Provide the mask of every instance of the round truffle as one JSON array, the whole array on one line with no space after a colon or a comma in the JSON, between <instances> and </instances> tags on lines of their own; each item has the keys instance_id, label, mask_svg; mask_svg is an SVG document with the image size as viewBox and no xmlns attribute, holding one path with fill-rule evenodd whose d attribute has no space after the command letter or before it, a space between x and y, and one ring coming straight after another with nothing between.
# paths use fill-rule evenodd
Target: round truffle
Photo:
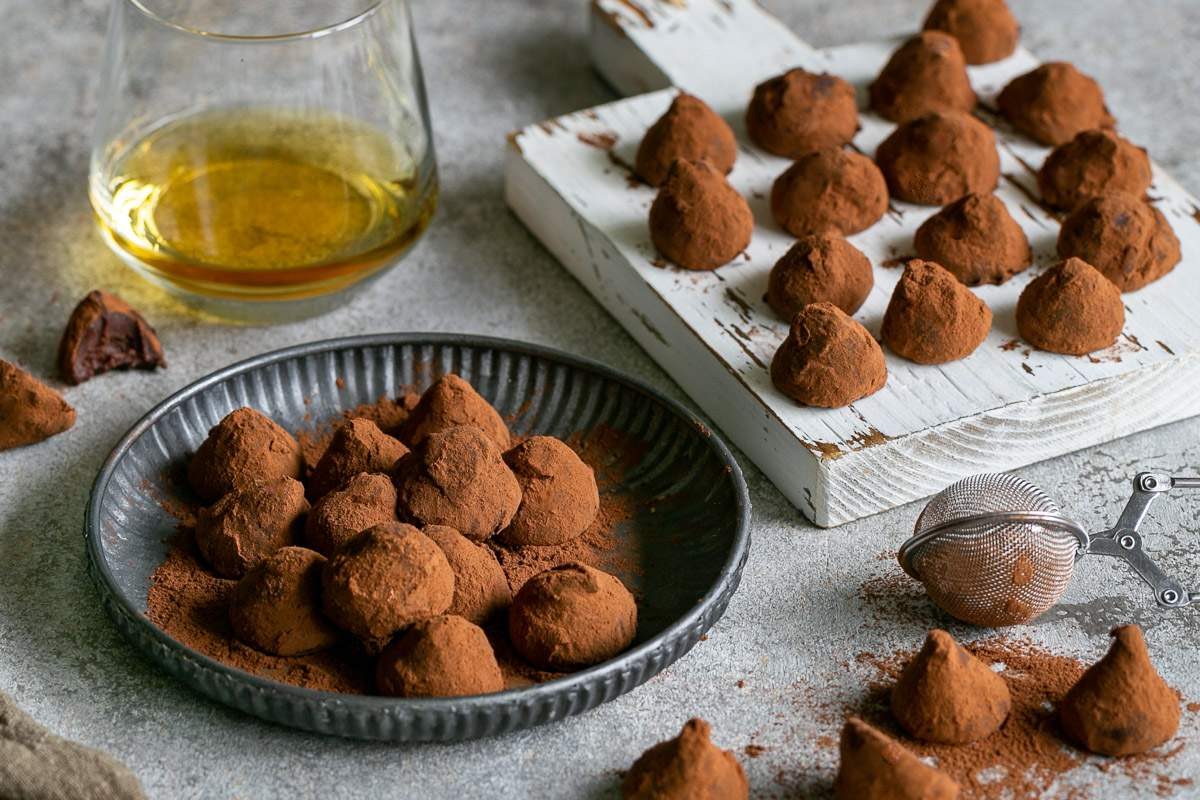
<instances>
[{"instance_id":1,"label":"round truffle","mask_svg":"<svg viewBox=\"0 0 1200 800\"><path fill-rule=\"evenodd\" d=\"M556 670L570 670L593 665L613 657L630 645L636 635L637 623L637 608L633 597L619 579L597 569L578 563L568 563L532 576L517 593L508 614L508 627L511 640L518 653L535 666Z\"/></svg>"},{"instance_id":2,"label":"round truffle","mask_svg":"<svg viewBox=\"0 0 1200 800\"><path fill-rule=\"evenodd\" d=\"M195 541L202 555L219 575L228 578L240 578L250 569L279 549L292 544L309 505L304 496L304 487L299 481L285 477L247 485L227 493L215 504L199 512L195 532Z\"/></svg>"},{"instance_id":3,"label":"round truffle","mask_svg":"<svg viewBox=\"0 0 1200 800\"><path fill-rule=\"evenodd\" d=\"M412 448L422 444L429 435L459 426L472 426L480 430L503 451L510 446L511 436L507 426L499 413L465 380L456 374L447 374L439 379L426 390L406 422L403 432L403 438Z\"/></svg>"},{"instance_id":4,"label":"round truffle","mask_svg":"<svg viewBox=\"0 0 1200 800\"><path fill-rule=\"evenodd\" d=\"M459 616L478 625L483 625L512 603L512 592L506 576L492 551L488 547L471 541L451 527L431 525L421 531L441 548L455 576L454 597L447 613Z\"/></svg>"},{"instance_id":5,"label":"round truffle","mask_svg":"<svg viewBox=\"0 0 1200 800\"><path fill-rule=\"evenodd\" d=\"M964 56L958 41L949 34L934 30L926 30L909 39L896 50L869 89L870 107L886 119L901 123L935 112L970 112L978 101L968 78Z\"/></svg>"},{"instance_id":6,"label":"round truffle","mask_svg":"<svg viewBox=\"0 0 1200 800\"><path fill-rule=\"evenodd\" d=\"M1004 59L1015 51L1020 35L1019 25L1004 0L937 0L927 16L923 26L925 30L938 30L949 34L957 40L967 63L973 65L987 64Z\"/></svg>"},{"instance_id":7,"label":"round truffle","mask_svg":"<svg viewBox=\"0 0 1200 800\"><path fill-rule=\"evenodd\" d=\"M1163 214L1156 208L1134 196L1121 193L1109 193L1086 201L1077 207L1062 224L1057 242L1058 255L1064 259L1074 257L1082 259L1097 269L1123 292L1135 291L1169 273L1181 259L1180 242Z\"/></svg>"},{"instance_id":8,"label":"round truffle","mask_svg":"<svg viewBox=\"0 0 1200 800\"><path fill-rule=\"evenodd\" d=\"M361 473L389 473L397 461L408 452L408 448L398 440L383 433L373 421L366 419L354 418L338 426L324 454L318 462L308 480L309 497L318 498L342 486L351 478Z\"/></svg>"},{"instance_id":9,"label":"round truffle","mask_svg":"<svg viewBox=\"0 0 1200 800\"><path fill-rule=\"evenodd\" d=\"M259 481L277 478L298 478L301 473L301 451L298 443L289 433L266 416L251 408L238 408L213 427L188 464L188 480L195 493L206 501L214 501L233 489Z\"/></svg>"},{"instance_id":10,"label":"round truffle","mask_svg":"<svg viewBox=\"0 0 1200 800\"><path fill-rule=\"evenodd\" d=\"M729 262L749 246L754 226L753 215L746 201L725 179L722 173L706 162L683 159L674 162L650 209L649 226L652 242L661 254L680 267L693 270L713 270Z\"/></svg>"},{"instance_id":11,"label":"round truffle","mask_svg":"<svg viewBox=\"0 0 1200 800\"><path fill-rule=\"evenodd\" d=\"M230 620L233 632L238 639L263 652L286 657L306 654L329 648L337 642L339 633L320 611L320 591L321 571L327 559L312 550L289 546L280 549L253 568L239 581L233 592L230 603Z\"/></svg>"},{"instance_id":12,"label":"round truffle","mask_svg":"<svg viewBox=\"0 0 1200 800\"><path fill-rule=\"evenodd\" d=\"M743 770L734 753L717 747L710 742L711 725L695 717L686 723L677 737L656 744L644 752L633 765L622 781L621 790L623 800L746 800L749 796L749 786Z\"/></svg>"},{"instance_id":13,"label":"round truffle","mask_svg":"<svg viewBox=\"0 0 1200 800\"><path fill-rule=\"evenodd\" d=\"M1080 72L1069 62L1049 62L1013 79L1003 88L996 100L1000 112L1015 128L1041 144L1055 146L1069 142L1078 134L1086 130L1113 127L1116 123L1106 107L1103 93L1096 81Z\"/></svg>"},{"instance_id":14,"label":"round truffle","mask_svg":"<svg viewBox=\"0 0 1200 800\"><path fill-rule=\"evenodd\" d=\"M1038 185L1043 200L1053 207L1070 210L1087 200L1111 192L1125 193L1137 197L1143 197L1152 184L1152 172L1149 157L1145 151L1110 130L1088 130L1080 133L1071 140L1055 149L1047 158L1038 174Z\"/></svg>"},{"instance_id":15,"label":"round truffle","mask_svg":"<svg viewBox=\"0 0 1200 800\"><path fill-rule=\"evenodd\" d=\"M851 717L843 727L840 743L840 763L834 786L834 795L839 800L955 800L959 793L959 785L943 772L928 765L895 740L856 717Z\"/></svg>"},{"instance_id":16,"label":"round truffle","mask_svg":"<svg viewBox=\"0 0 1200 800\"><path fill-rule=\"evenodd\" d=\"M773 184L770 200L772 214L781 227L796 237L819 233L836 233L847 236L867 229L880 219L888 208L888 192L884 178L877 166L866 156L839 148L828 148L804 155L777 178Z\"/></svg>"},{"instance_id":17,"label":"round truffle","mask_svg":"<svg viewBox=\"0 0 1200 800\"><path fill-rule=\"evenodd\" d=\"M492 647L482 629L460 616L442 615L416 623L381 652L376 665L376 687L380 694L401 697L452 697L478 695L503 691L504 681Z\"/></svg>"},{"instance_id":18,"label":"round truffle","mask_svg":"<svg viewBox=\"0 0 1200 800\"><path fill-rule=\"evenodd\" d=\"M398 521L396 514L397 493L389 476L370 473L360 473L352 478L340 489L327 493L316 502L306 520L304 539L307 546L327 556L368 528L385 523Z\"/></svg>"},{"instance_id":19,"label":"round truffle","mask_svg":"<svg viewBox=\"0 0 1200 800\"><path fill-rule=\"evenodd\" d=\"M678 159L705 161L722 174L728 174L733 168L737 155L737 144L733 131L725 121L700 99L685 92L675 97L667 111L648 129L640 144L636 155L635 170L638 176L652 186L658 187L666 180L671 164Z\"/></svg>"},{"instance_id":20,"label":"round truffle","mask_svg":"<svg viewBox=\"0 0 1200 800\"><path fill-rule=\"evenodd\" d=\"M842 237L834 234L814 234L799 239L775 264L769 275L766 299L771 308L782 318L789 321L805 306L812 303L829 302L849 314L853 314L863 303L873 287L873 269L867 257Z\"/></svg>"},{"instance_id":21,"label":"round truffle","mask_svg":"<svg viewBox=\"0 0 1200 800\"><path fill-rule=\"evenodd\" d=\"M486 540L504 528L512 521L521 501L521 490L518 481L504 461L500 450L479 428L460 426L430 436L412 453L398 463L395 474L399 517L425 525L446 525L477 541Z\"/></svg>"},{"instance_id":22,"label":"round truffle","mask_svg":"<svg viewBox=\"0 0 1200 800\"><path fill-rule=\"evenodd\" d=\"M878 343L861 324L830 303L815 303L804 307L793 319L788 336L777 351L771 363L770 371L773 384L787 396L805 405L830 408L842 407L879 390L886 383L887 371L883 353Z\"/></svg>"},{"instance_id":23,"label":"round truffle","mask_svg":"<svg viewBox=\"0 0 1200 800\"><path fill-rule=\"evenodd\" d=\"M818 74L795 68L761 83L756 87L746 114L747 133L753 142L770 153L793 160L816 150L841 147L852 140L859 126L855 91L852 85L839 77L825 73Z\"/></svg>"},{"instance_id":24,"label":"round truffle","mask_svg":"<svg viewBox=\"0 0 1200 800\"><path fill-rule=\"evenodd\" d=\"M552 437L534 435L507 452L503 458L516 477L522 492L521 503L512 521L500 536L504 543L514 546L563 544L580 536L595 519L599 508L599 494L593 471L568 445Z\"/></svg>"},{"instance_id":25,"label":"round truffle","mask_svg":"<svg viewBox=\"0 0 1200 800\"><path fill-rule=\"evenodd\" d=\"M1017 326L1022 339L1041 350L1071 355L1082 355L1111 346L1120 334L1124 324L1124 305L1119 290L1098 271L1081 259L1070 258L1045 271L1026 286L1019 297L1016 312Z\"/></svg>"},{"instance_id":26,"label":"round truffle","mask_svg":"<svg viewBox=\"0 0 1200 800\"><path fill-rule=\"evenodd\" d=\"M1004 203L992 194L973 194L968 194L946 206L919 226L914 238L914 247L919 258L940 264L965 285L1000 284L1032 265L1032 251L1025 233L1012 217Z\"/></svg>"},{"instance_id":27,"label":"round truffle","mask_svg":"<svg viewBox=\"0 0 1200 800\"><path fill-rule=\"evenodd\" d=\"M877 149L876 161L886 180L888 189L895 198L923 205L945 205L969 193L988 194L996 188L1000 173L1000 163L993 132L984 124L970 115L961 113L933 113L900 125Z\"/></svg>"},{"instance_id":28,"label":"round truffle","mask_svg":"<svg viewBox=\"0 0 1200 800\"><path fill-rule=\"evenodd\" d=\"M964 358L974 351L989 333L993 316L987 305L951 274L936 263L912 259L907 265L895 288L884 316L881 333L884 343L898 355L921 364L940 364Z\"/></svg>"}]
</instances>

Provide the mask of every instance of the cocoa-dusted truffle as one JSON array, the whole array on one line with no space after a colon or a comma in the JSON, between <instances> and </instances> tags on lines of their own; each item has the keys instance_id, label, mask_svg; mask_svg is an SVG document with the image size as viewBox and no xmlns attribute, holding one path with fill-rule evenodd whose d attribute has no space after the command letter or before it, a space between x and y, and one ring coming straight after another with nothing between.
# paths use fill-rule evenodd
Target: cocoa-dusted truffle
<instances>
[{"instance_id":1,"label":"cocoa-dusted truffle","mask_svg":"<svg viewBox=\"0 0 1200 800\"><path fill-rule=\"evenodd\" d=\"M793 319L788 336L774 356L770 370L774 385L787 396L805 405L830 408L845 406L882 388L886 382L887 372L883 354L878 343L863 326L831 303L815 303L804 307Z\"/></svg>"},{"instance_id":2,"label":"cocoa-dusted truffle","mask_svg":"<svg viewBox=\"0 0 1200 800\"><path fill-rule=\"evenodd\" d=\"M949 744L964 744L984 738L997 731L1007 718L1012 706L1010 693L1004 679L958 644L947 631L934 630L929 633L922 649L904 668L891 694L891 709L894 717L909 734L920 740Z\"/></svg>"},{"instance_id":3,"label":"cocoa-dusted truffle","mask_svg":"<svg viewBox=\"0 0 1200 800\"><path fill-rule=\"evenodd\" d=\"M705 162L681 159L673 163L650 209L649 226L652 242L661 254L680 267L693 270L713 270L729 262L749 246L754 225L753 215L746 201L725 179L721 172Z\"/></svg>"},{"instance_id":4,"label":"cocoa-dusted truffle","mask_svg":"<svg viewBox=\"0 0 1200 800\"><path fill-rule=\"evenodd\" d=\"M594 568L578 563L568 563L532 576L517 593L508 614L508 629L513 645L520 655L536 666L548 669L565 670L580 668L601 662L613 657L629 646L637 632L637 608L633 597L618 578Z\"/></svg>"},{"instance_id":5,"label":"cocoa-dusted truffle","mask_svg":"<svg viewBox=\"0 0 1200 800\"><path fill-rule=\"evenodd\" d=\"M511 435L506 424L497 411L465 380L456 374L447 374L439 379L426 390L409 417L404 429L402 438L412 447L420 445L429 435L462 425L477 427L503 451L510 447Z\"/></svg>"},{"instance_id":6,"label":"cocoa-dusted truffle","mask_svg":"<svg viewBox=\"0 0 1200 800\"><path fill-rule=\"evenodd\" d=\"M401 636L396 638L379 656L376 667L376 688L382 695L402 697L453 697L485 694L504 690L504 681L492 647L482 629L460 616L442 615L415 623Z\"/></svg>"},{"instance_id":7,"label":"cocoa-dusted truffle","mask_svg":"<svg viewBox=\"0 0 1200 800\"><path fill-rule=\"evenodd\" d=\"M399 461L395 474L400 518L426 525L446 525L477 541L486 540L507 526L513 519L521 500L521 490L516 478L504 461L500 450L478 427L460 426L431 435L412 453Z\"/></svg>"},{"instance_id":8,"label":"cocoa-dusted truffle","mask_svg":"<svg viewBox=\"0 0 1200 800\"><path fill-rule=\"evenodd\" d=\"M293 478L281 477L243 486L226 493L215 505L200 510L195 530L195 539L200 552L218 574L227 578L238 578L278 550L293 543L302 518L309 509L302 484Z\"/></svg>"},{"instance_id":9,"label":"cocoa-dusted truffle","mask_svg":"<svg viewBox=\"0 0 1200 800\"><path fill-rule=\"evenodd\" d=\"M443 552L455 576L454 597L447 613L460 616L477 625L484 625L512 602L512 593L506 576L493 553L488 547L471 541L454 529L446 526L431 525L423 529L423 533L436 543Z\"/></svg>"},{"instance_id":10,"label":"cocoa-dusted truffle","mask_svg":"<svg viewBox=\"0 0 1200 800\"><path fill-rule=\"evenodd\" d=\"M924 22L923 29L943 31L953 36L958 41L967 63L973 65L987 64L1004 59L1013 53L1019 40L1020 30L1018 23L1004 0L936 0Z\"/></svg>"},{"instance_id":11,"label":"cocoa-dusted truffle","mask_svg":"<svg viewBox=\"0 0 1200 800\"><path fill-rule=\"evenodd\" d=\"M1112 630L1113 641L1107 654L1083 674L1059 705L1059 717L1064 732L1068 738L1089 751L1107 756L1126 756L1144 753L1174 737L1179 725L1181 714L1179 695L1163 680L1151 661L1141 629L1135 625L1123 625Z\"/></svg>"},{"instance_id":12,"label":"cocoa-dusted truffle","mask_svg":"<svg viewBox=\"0 0 1200 800\"><path fill-rule=\"evenodd\" d=\"M907 265L895 288L884 316L881 333L883 341L892 351L905 358L923 364L939 364L963 358L972 353L987 336L991 326L992 314L987 305L939 264L913 259Z\"/></svg>"},{"instance_id":13,"label":"cocoa-dusted truffle","mask_svg":"<svg viewBox=\"0 0 1200 800\"><path fill-rule=\"evenodd\" d=\"M506 544L517 546L534 545L559 545L574 539L583 533L595 518L599 508L599 494L593 471L569 446L555 438L546 436L532 436L503 455L520 485L522 496L517 513L500 537Z\"/></svg>"},{"instance_id":14,"label":"cocoa-dusted truffle","mask_svg":"<svg viewBox=\"0 0 1200 800\"><path fill-rule=\"evenodd\" d=\"M975 106L977 99L968 78L964 56L958 41L949 34L934 30L926 30L909 39L895 51L877 78L869 87L870 107L886 119L902 123L933 112L968 112Z\"/></svg>"},{"instance_id":15,"label":"cocoa-dusted truffle","mask_svg":"<svg viewBox=\"0 0 1200 800\"><path fill-rule=\"evenodd\" d=\"M772 187L770 201L772 214L781 227L796 237L817 233L837 233L848 236L870 227L881 218L888 208L888 191L884 178L879 169L870 159L860 154L839 148L827 148L804 155L777 178Z\"/></svg>"},{"instance_id":16,"label":"cocoa-dusted truffle","mask_svg":"<svg viewBox=\"0 0 1200 800\"><path fill-rule=\"evenodd\" d=\"M914 247L919 258L940 264L965 285L1000 284L1032 265L1032 251L1025 233L1012 217L1004 203L992 194L973 194L968 194L946 206L919 226L914 238Z\"/></svg>"},{"instance_id":17,"label":"cocoa-dusted truffle","mask_svg":"<svg viewBox=\"0 0 1200 800\"><path fill-rule=\"evenodd\" d=\"M79 384L99 374L115 369L153 369L167 365L161 344L154 330L137 311L114 295L99 290L90 292L74 309L60 341L58 356L59 369L66 381L72 384Z\"/></svg>"},{"instance_id":18,"label":"cocoa-dusted truffle","mask_svg":"<svg viewBox=\"0 0 1200 800\"><path fill-rule=\"evenodd\" d=\"M737 143L734 133L727 123L699 98L682 92L675 97L667 111L648 129L640 144L636 155L635 170L638 176L652 186L659 186L665 181L672 163L678 159L705 161L722 174L728 174L733 168L737 155Z\"/></svg>"},{"instance_id":19,"label":"cocoa-dusted truffle","mask_svg":"<svg viewBox=\"0 0 1200 800\"><path fill-rule=\"evenodd\" d=\"M187 474L191 487L204 500L212 502L231 490L257 481L278 478L299 478L301 471L301 452L298 443L289 433L269 418L254 409L243 407L233 411L213 427L188 464Z\"/></svg>"},{"instance_id":20,"label":"cocoa-dusted truffle","mask_svg":"<svg viewBox=\"0 0 1200 800\"><path fill-rule=\"evenodd\" d=\"M826 233L806 236L800 239L779 259L770 272L766 297L767 302L780 317L789 321L805 306L811 303L827 302L852 315L865 301L873 286L873 271L870 261L855 247L839 235Z\"/></svg>"},{"instance_id":21,"label":"cocoa-dusted truffle","mask_svg":"<svg viewBox=\"0 0 1200 800\"><path fill-rule=\"evenodd\" d=\"M1070 258L1045 271L1026 286L1019 298L1016 311L1016 321L1021 338L1041 350L1071 355L1082 355L1111 346L1120 334L1124 324L1124 306L1119 290L1097 270L1081 259Z\"/></svg>"},{"instance_id":22,"label":"cocoa-dusted truffle","mask_svg":"<svg viewBox=\"0 0 1200 800\"><path fill-rule=\"evenodd\" d=\"M1122 192L1138 197L1144 196L1152 182L1152 170L1147 152L1110 130L1090 130L1079 133L1071 140L1052 151L1043 164L1038 174L1038 185L1043 200L1051 206L1071 210L1084 201L1111 192Z\"/></svg>"},{"instance_id":23,"label":"cocoa-dusted truffle","mask_svg":"<svg viewBox=\"0 0 1200 800\"><path fill-rule=\"evenodd\" d=\"M622 781L621 790L623 800L744 800L749 797L749 786L742 767L731 751L721 749L710 742L711 727L705 720L694 718L686 723L677 737L656 744L644 752L635 762Z\"/></svg>"},{"instance_id":24,"label":"cocoa-dusted truffle","mask_svg":"<svg viewBox=\"0 0 1200 800\"><path fill-rule=\"evenodd\" d=\"M299 547L288 546L280 549L246 573L234 589L230 602L230 620L234 634L240 640L264 652L285 657L306 654L328 648L337 642L339 633L320 611L320 580L325 558L314 551Z\"/></svg>"},{"instance_id":25,"label":"cocoa-dusted truffle","mask_svg":"<svg viewBox=\"0 0 1200 800\"><path fill-rule=\"evenodd\" d=\"M1103 93L1096 81L1076 69L1072 64L1064 62L1049 62L1015 78L1006 85L997 97L997 105L1001 113L1019 130L1041 144L1055 146L1068 142L1080 132L1092 129L1114 127L1115 121L1106 107Z\"/></svg>"},{"instance_id":26,"label":"cocoa-dusted truffle","mask_svg":"<svg viewBox=\"0 0 1200 800\"><path fill-rule=\"evenodd\" d=\"M400 458L409 452L408 448L398 440L383 433L373 421L355 417L338 426L326 450L314 468L308 482L309 495L316 499L344 485L346 481L360 473L389 473Z\"/></svg>"},{"instance_id":27,"label":"cocoa-dusted truffle","mask_svg":"<svg viewBox=\"0 0 1200 800\"><path fill-rule=\"evenodd\" d=\"M76 416L73 408L64 400L60 394L36 379L30 374L7 361L0 359L0 451L36 443L69 429L74 425Z\"/></svg>"},{"instance_id":28,"label":"cocoa-dusted truffle","mask_svg":"<svg viewBox=\"0 0 1200 800\"><path fill-rule=\"evenodd\" d=\"M930 114L900 125L877 149L876 162L886 179L888 188L892 195L902 200L925 205L945 205L969 193L990 193L996 188L1000 173L1000 164L994 134L986 125L968 114L951 112Z\"/></svg>"},{"instance_id":29,"label":"cocoa-dusted truffle","mask_svg":"<svg viewBox=\"0 0 1200 800\"><path fill-rule=\"evenodd\" d=\"M768 152L788 158L795 159L816 150L841 147L852 140L858 128L858 114L854 87L840 77L825 73L817 74L796 67L756 86L746 114L747 131L752 141Z\"/></svg>"},{"instance_id":30,"label":"cocoa-dusted truffle","mask_svg":"<svg viewBox=\"0 0 1200 800\"><path fill-rule=\"evenodd\" d=\"M842 730L840 745L840 765L834 785L834 792L838 800L953 800L958 797L959 785L944 773L926 764L896 741L858 718L851 717Z\"/></svg>"},{"instance_id":31,"label":"cocoa-dusted truffle","mask_svg":"<svg viewBox=\"0 0 1200 800\"><path fill-rule=\"evenodd\" d=\"M430 539L410 525L392 522L367 529L335 552L324 567L322 575L323 611L334 623L369 643L379 643L399 630L415 622L444 613L453 601L454 575L442 550Z\"/></svg>"},{"instance_id":32,"label":"cocoa-dusted truffle","mask_svg":"<svg viewBox=\"0 0 1200 800\"><path fill-rule=\"evenodd\" d=\"M1137 197L1121 193L1108 193L1084 202L1075 209L1062 224L1057 242L1058 255L1062 258L1078 257L1097 269L1123 292L1135 291L1169 273L1181 259L1180 243L1169 223L1160 211Z\"/></svg>"},{"instance_id":33,"label":"cocoa-dusted truffle","mask_svg":"<svg viewBox=\"0 0 1200 800\"><path fill-rule=\"evenodd\" d=\"M352 478L339 489L326 494L316 501L305 522L304 539L307 546L327 556L368 528L385 523L398 521L396 513L397 493L391 479L384 474L360 473Z\"/></svg>"}]
</instances>

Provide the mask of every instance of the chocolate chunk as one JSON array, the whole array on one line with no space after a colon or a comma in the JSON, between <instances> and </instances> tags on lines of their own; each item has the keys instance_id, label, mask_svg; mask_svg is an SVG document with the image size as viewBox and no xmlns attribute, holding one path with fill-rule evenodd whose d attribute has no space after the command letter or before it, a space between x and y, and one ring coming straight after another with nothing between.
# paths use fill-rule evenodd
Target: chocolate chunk
<instances>
[{"instance_id":1,"label":"chocolate chunk","mask_svg":"<svg viewBox=\"0 0 1200 800\"><path fill-rule=\"evenodd\" d=\"M59 367L65 380L72 384L79 384L97 375L116 369L154 369L167 366L162 347L155 331L138 312L117 296L94 289L74 309L61 339L58 356Z\"/></svg>"}]
</instances>

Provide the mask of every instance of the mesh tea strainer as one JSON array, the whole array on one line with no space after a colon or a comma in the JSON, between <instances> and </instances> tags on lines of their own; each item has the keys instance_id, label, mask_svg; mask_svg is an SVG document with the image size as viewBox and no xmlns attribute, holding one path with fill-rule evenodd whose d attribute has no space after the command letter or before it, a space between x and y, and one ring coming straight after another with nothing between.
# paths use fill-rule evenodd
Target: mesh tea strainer
<instances>
[{"instance_id":1,"label":"mesh tea strainer","mask_svg":"<svg viewBox=\"0 0 1200 800\"><path fill-rule=\"evenodd\" d=\"M1189 592L1155 565L1144 551L1138 528L1155 500L1174 488L1200 489L1200 478L1140 472L1133 481L1133 493L1114 527L1092 535L1061 513L1054 501L1031 483L1009 474L986 474L969 477L952 484L930 500L916 522L914 535L902 545L897 556L904 571L924 584L932 600L946 612L963 621L987 627L1019 624L1036 618L1057 603L1070 582L1076 561L1089 554L1122 558L1153 588L1159 606L1180 607L1200 600L1199 592Z\"/></svg>"}]
</instances>

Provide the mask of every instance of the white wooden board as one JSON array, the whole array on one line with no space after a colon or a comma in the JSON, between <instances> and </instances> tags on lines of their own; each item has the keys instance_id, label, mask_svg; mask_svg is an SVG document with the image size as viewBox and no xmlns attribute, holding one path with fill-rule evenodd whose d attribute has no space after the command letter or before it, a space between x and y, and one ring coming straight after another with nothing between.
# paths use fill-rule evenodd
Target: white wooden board
<instances>
[{"instance_id":1,"label":"white wooden board","mask_svg":"<svg viewBox=\"0 0 1200 800\"><path fill-rule=\"evenodd\" d=\"M1150 197L1169 219L1182 243L1183 261L1171 274L1137 293L1126 294L1126 327L1116 346L1091 356L1071 357L1033 351L1019 341L1013 314L1018 294L1040 269L1053 262L1058 221L1038 207L1034 171L1049 152L996 123L1004 176L997 191L1027 233L1035 252L1036 266L1000 287L977 288L994 313L993 331L972 357L951 364L924 367L887 353L889 381L882 391L840 410L802 408L775 390L766 369L787 328L762 301L769 269L794 241L771 218L767 202L771 184L789 163L756 149L745 136L743 112L756 82L794 66L836 73L864 90L900 40L814 51L750 0L690 0L686 6L659 0L595 0L592 55L600 72L625 91L672 84L702 97L731 123L742 145L730 182L749 199L758 225L745 257L712 273L694 273L663 265L650 242L646 221L655 190L630 181L627 167L646 128L668 107L675 89L655 91L532 126L511 136L506 173L507 200L519 217L808 518L829 527L926 496L965 475L1020 466L1200 413L1200 204L1156 166ZM850 240L875 263L876 287L856 317L875 334L901 269L884 265L911 253L912 233L936 209L896 202L881 222ZM970 70L985 109L1007 80L1037 65L1031 54L1022 50L1003 62ZM865 111L854 146L870 156L894 126Z\"/></svg>"}]
</instances>

